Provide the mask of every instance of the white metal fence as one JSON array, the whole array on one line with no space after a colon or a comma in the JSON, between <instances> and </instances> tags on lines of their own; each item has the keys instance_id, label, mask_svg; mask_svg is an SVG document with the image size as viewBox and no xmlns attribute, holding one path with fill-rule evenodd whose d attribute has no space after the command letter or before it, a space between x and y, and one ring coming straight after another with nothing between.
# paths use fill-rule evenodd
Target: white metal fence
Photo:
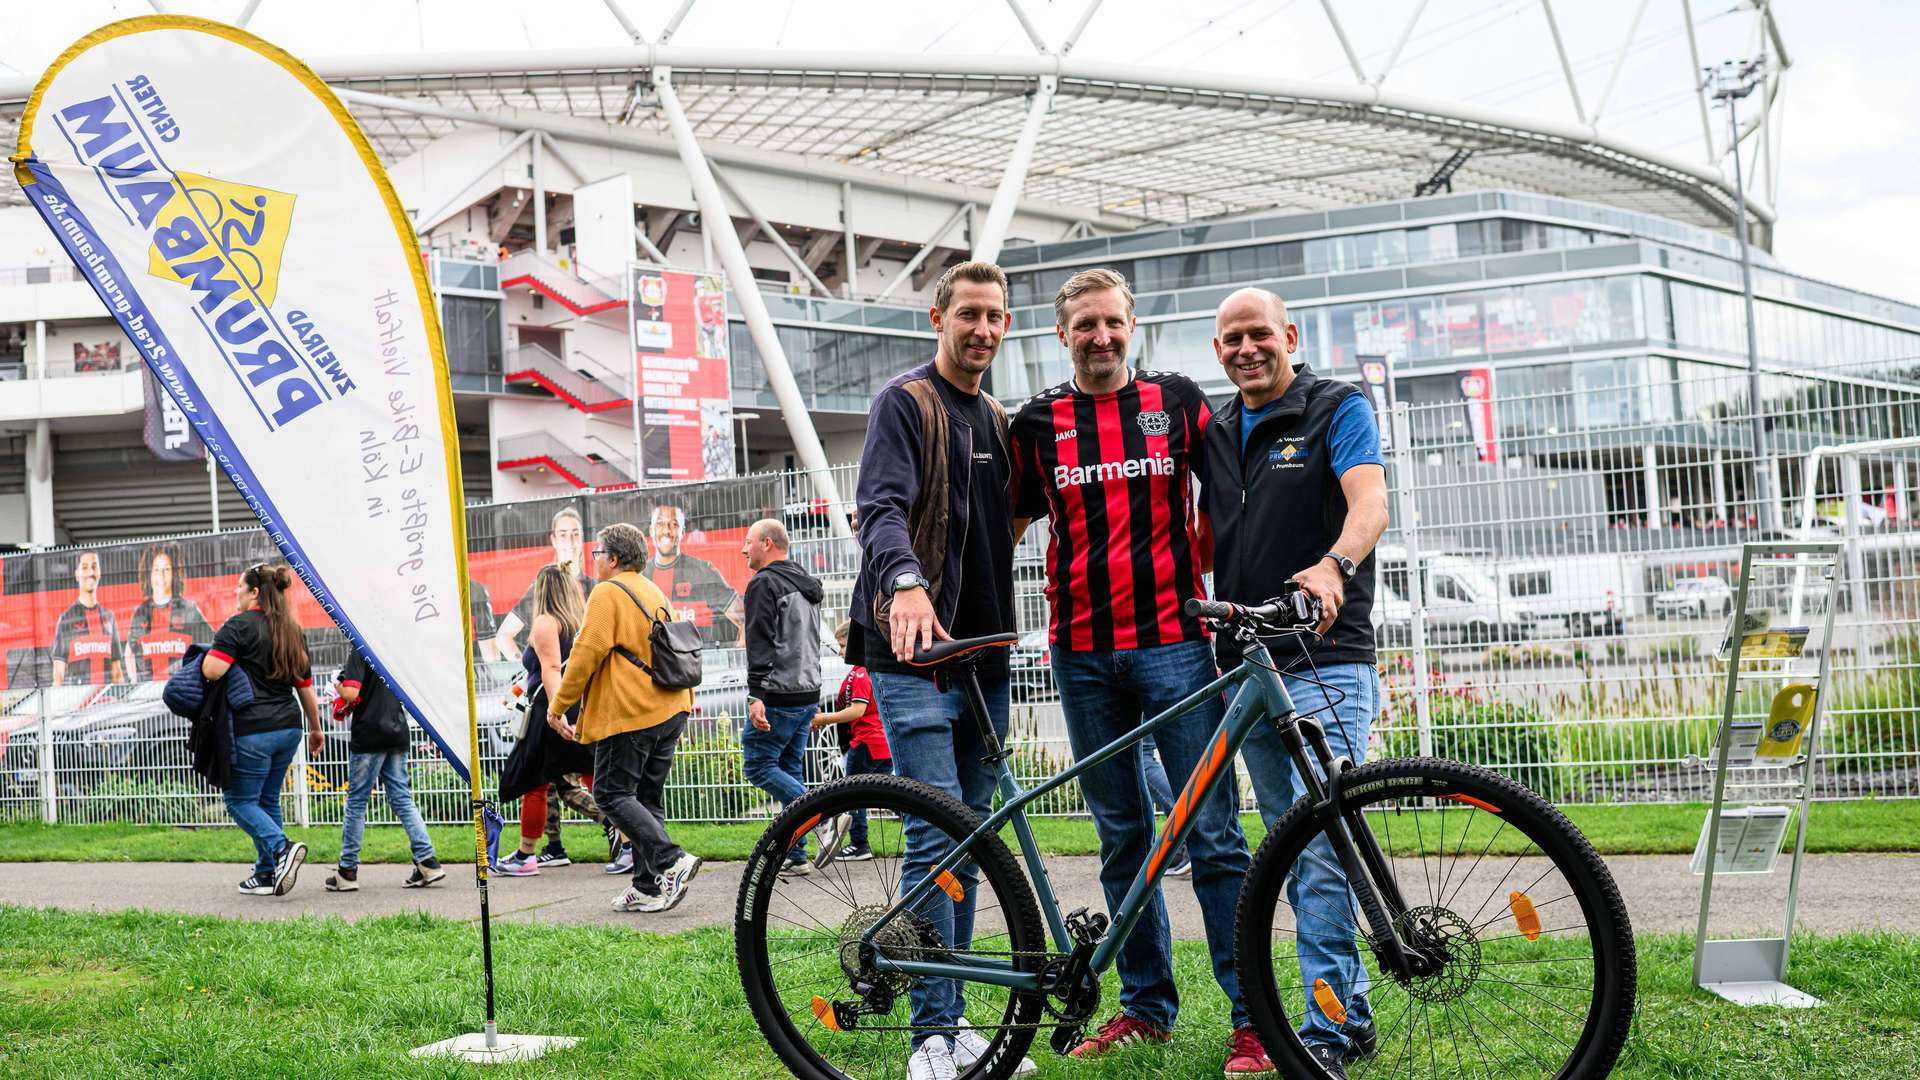
<instances>
[{"instance_id":1,"label":"white metal fence","mask_svg":"<svg viewBox=\"0 0 1920 1080\"><path fill-rule=\"evenodd\" d=\"M1881 364L1808 378L1768 375L1763 391L1766 455L1756 458L1745 372L1654 362L1648 379L1577 373L1573 386L1501 395L1436 393L1432 379L1407 380L1388 458L1394 525L1376 553L1376 621L1387 700L1369 754L1439 753L1505 771L1560 803L1674 802L1705 798L1710 777L1688 761L1709 753L1720 677L1714 664L1744 540L1780 538L1801 497L1801 464L1810 448L1920 431L1920 381ZM1811 600L1840 606L1816 789L1818 797L1920 797L1920 529L1909 506L1920 495L1920 450L1836 457L1822 468L1815 495L1824 530L1849 539L1848 580ZM85 687L27 686L0 692L0 820L225 824L219 799L187 767L183 722L165 713L155 682ZM590 520L640 519L649 500L688 503L688 536L778 513L794 533L794 558L826 581L830 623L843 616L858 554L850 541L835 540L803 474L765 474L702 487L696 500L662 488L575 500ZM745 780L738 739L745 690L739 649L716 651L666 793L674 820L735 821L766 816L769 800ZM1043 526L1034 528L1015 556L1020 644L1014 649L1014 765L1023 782L1046 778L1071 760L1047 661ZM343 813L346 752L343 730L289 777L288 818L303 823L338 823ZM513 740L504 687L518 664L506 659L478 664L484 772L490 786ZM469 821L465 789L422 740L413 769L414 792L432 822ZM515 504L485 529L543 535L553 504ZM821 743L809 757L810 779L832 775L835 752ZM1064 789L1041 812L1080 813L1077 791ZM856 467L837 467L835 481L849 499L857 487ZM1774 477L1771 503L1761 499L1755 463ZM828 693L845 665L830 660Z\"/></svg>"}]
</instances>

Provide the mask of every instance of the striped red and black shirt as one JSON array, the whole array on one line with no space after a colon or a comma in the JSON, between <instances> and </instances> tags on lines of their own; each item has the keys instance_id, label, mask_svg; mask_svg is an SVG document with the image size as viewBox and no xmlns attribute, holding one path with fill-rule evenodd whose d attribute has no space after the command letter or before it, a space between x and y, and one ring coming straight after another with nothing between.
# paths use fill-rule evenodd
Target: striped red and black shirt
<instances>
[{"instance_id":1,"label":"striped red and black shirt","mask_svg":"<svg viewBox=\"0 0 1920 1080\"><path fill-rule=\"evenodd\" d=\"M1047 564L1053 646L1081 650L1130 649L1205 638L1204 627L1182 611L1186 599L1202 595L1193 478L1211 408L1193 380L1177 373L1138 371L1121 391L1098 396L1079 392L1070 381L1038 394L1023 406L1011 425L1016 518L1052 517Z\"/></svg>"}]
</instances>

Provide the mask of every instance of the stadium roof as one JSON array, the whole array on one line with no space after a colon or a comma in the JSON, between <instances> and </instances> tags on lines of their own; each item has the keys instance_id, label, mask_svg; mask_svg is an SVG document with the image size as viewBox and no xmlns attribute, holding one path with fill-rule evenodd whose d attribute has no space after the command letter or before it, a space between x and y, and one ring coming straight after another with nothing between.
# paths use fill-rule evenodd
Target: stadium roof
<instances>
[{"instance_id":1,"label":"stadium roof","mask_svg":"<svg viewBox=\"0 0 1920 1080\"><path fill-rule=\"evenodd\" d=\"M1202 69L1121 62L1051 50L1013 2L1034 47L988 55L860 49L691 47L633 42L612 47L460 50L304 57L331 84L347 91L354 112L389 162L469 122L502 126L572 117L558 135L649 137L671 146L648 79L664 66L708 152L735 150L775 159L858 167L916 184L997 187L1036 92L1054 91L1025 178L1025 199L1083 214L1096 225L1175 223L1269 209L1319 209L1403 198L1450 164L1452 190L1515 189L1600 203L1725 230L1733 220L1733 178L1704 154L1646 148L1590 123L1576 88L1571 121L1419 97L1368 79L1352 48L1354 81L1265 77L1239 67ZM0 136L9 142L32 79L0 80ZM1761 190L1748 193L1751 216L1760 225L1774 218ZM1347 45L1333 0L1324 1L1331 25ZM1417 4L1400 46L1418 22L1425 2ZM632 29L615 0L604 9ZM1703 99L1699 119L1712 143Z\"/></svg>"}]
</instances>

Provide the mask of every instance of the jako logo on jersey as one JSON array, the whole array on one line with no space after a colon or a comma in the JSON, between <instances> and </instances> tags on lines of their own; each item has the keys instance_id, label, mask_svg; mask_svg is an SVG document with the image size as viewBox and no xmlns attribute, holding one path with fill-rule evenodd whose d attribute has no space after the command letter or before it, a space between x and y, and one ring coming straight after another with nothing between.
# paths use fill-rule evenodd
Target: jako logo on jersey
<instances>
[{"instance_id":1,"label":"jako logo on jersey","mask_svg":"<svg viewBox=\"0 0 1920 1080\"><path fill-rule=\"evenodd\" d=\"M125 220L150 238L148 273L163 280L185 286L194 296L196 317L271 431L355 386L335 357L327 353L324 378L272 310L277 295L281 260L290 230L295 195L168 169L157 148L180 137L177 125L163 131L131 109L119 85L105 95L71 104L55 113L55 122L112 195ZM143 75L125 83L135 97L152 88Z\"/></svg>"},{"instance_id":2,"label":"jako logo on jersey","mask_svg":"<svg viewBox=\"0 0 1920 1080\"><path fill-rule=\"evenodd\" d=\"M1119 479L1128 479L1143 476L1171 476L1175 474L1175 464L1171 457L1158 456L1146 458L1131 458L1120 461L1106 462L1083 466L1057 466L1054 471L1054 481L1057 489Z\"/></svg>"},{"instance_id":3,"label":"jako logo on jersey","mask_svg":"<svg viewBox=\"0 0 1920 1080\"><path fill-rule=\"evenodd\" d=\"M1170 430L1170 419L1168 413L1164 411L1148 411L1138 414L1137 421L1140 428L1144 434L1150 437L1159 437L1167 435Z\"/></svg>"},{"instance_id":4,"label":"jako logo on jersey","mask_svg":"<svg viewBox=\"0 0 1920 1080\"><path fill-rule=\"evenodd\" d=\"M1077 431L1074 429L1068 429L1061 432L1056 432L1055 437L1056 443L1063 442L1077 438Z\"/></svg>"}]
</instances>

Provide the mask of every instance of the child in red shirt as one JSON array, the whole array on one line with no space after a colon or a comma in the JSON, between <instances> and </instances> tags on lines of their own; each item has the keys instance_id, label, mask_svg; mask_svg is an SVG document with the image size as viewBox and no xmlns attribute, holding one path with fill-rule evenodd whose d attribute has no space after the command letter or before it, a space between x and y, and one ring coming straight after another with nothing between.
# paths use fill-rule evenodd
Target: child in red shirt
<instances>
[{"instance_id":1,"label":"child in red shirt","mask_svg":"<svg viewBox=\"0 0 1920 1080\"><path fill-rule=\"evenodd\" d=\"M851 737L845 759L845 772L848 777L866 774L887 774L892 772L890 751L867 669L863 666L853 666L843 681L836 695L834 712L817 712L812 725L815 730L832 725L851 724ZM848 842L834 857L839 861L869 861L873 856L868 844L868 826L865 811L855 811L848 835ZM835 632L842 654L846 653L850 624L842 623Z\"/></svg>"}]
</instances>

